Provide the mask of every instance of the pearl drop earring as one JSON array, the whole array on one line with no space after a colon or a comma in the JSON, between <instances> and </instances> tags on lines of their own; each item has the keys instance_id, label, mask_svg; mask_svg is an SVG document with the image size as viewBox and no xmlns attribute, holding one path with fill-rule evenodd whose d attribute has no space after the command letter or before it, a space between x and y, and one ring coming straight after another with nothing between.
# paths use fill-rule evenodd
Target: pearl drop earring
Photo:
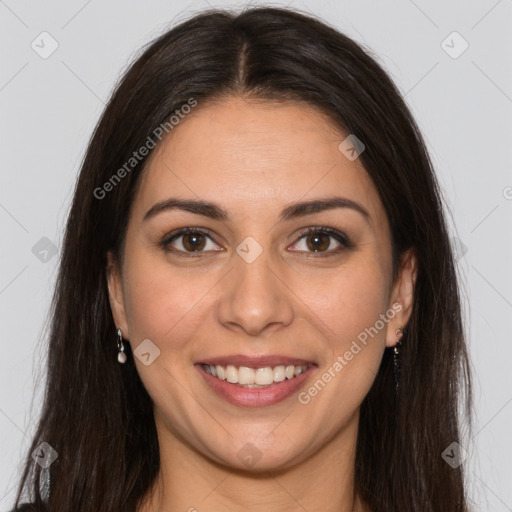
<instances>
[{"instance_id":1,"label":"pearl drop earring","mask_svg":"<svg viewBox=\"0 0 512 512\"><path fill-rule=\"evenodd\" d=\"M118 362L122 364L126 363L127 357L125 353L125 348L122 341L122 333L121 329L117 329L117 336L118 356Z\"/></svg>"}]
</instances>

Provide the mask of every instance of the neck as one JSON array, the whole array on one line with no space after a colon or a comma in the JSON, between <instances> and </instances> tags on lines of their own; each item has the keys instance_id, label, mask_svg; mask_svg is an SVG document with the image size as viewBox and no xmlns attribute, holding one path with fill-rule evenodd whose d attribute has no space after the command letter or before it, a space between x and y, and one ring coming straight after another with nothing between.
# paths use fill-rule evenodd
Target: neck
<instances>
[{"instance_id":1,"label":"neck","mask_svg":"<svg viewBox=\"0 0 512 512\"><path fill-rule=\"evenodd\" d=\"M294 512L298 510L321 510L325 512L368 512L361 500L354 496L355 449L357 436L358 416L356 416L327 444L310 457L274 470L257 472L244 471L217 463L176 437L161 423L157 422L160 451L160 469L152 488L146 495L137 512L198 512L205 509L211 512L222 512L236 510L250 510L256 512Z\"/></svg>"}]
</instances>

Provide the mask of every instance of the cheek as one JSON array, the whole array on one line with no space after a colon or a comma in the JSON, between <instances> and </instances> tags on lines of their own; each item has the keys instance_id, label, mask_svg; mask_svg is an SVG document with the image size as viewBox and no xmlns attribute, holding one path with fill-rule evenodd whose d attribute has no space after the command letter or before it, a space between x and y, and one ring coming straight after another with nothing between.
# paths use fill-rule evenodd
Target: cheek
<instances>
[{"instance_id":1,"label":"cheek","mask_svg":"<svg viewBox=\"0 0 512 512\"><path fill-rule=\"evenodd\" d=\"M364 263L359 262L355 265L340 269L328 282L328 294L324 291L312 292L311 305L330 331L330 337L334 339L334 343L344 345L348 338L352 339L357 337L359 333L374 325L381 315L385 313L388 297L388 282L381 268L373 261L369 260ZM385 329L381 334L385 336Z\"/></svg>"},{"instance_id":2,"label":"cheek","mask_svg":"<svg viewBox=\"0 0 512 512\"><path fill-rule=\"evenodd\" d=\"M184 266L176 269L163 258L157 258L144 247L135 247L125 259L125 302L131 338L136 342L148 338L157 342L173 338L173 347L180 348L180 340L189 339L187 332L193 335L207 318L208 310L207 306L216 294L214 290L217 285L221 290L224 272L207 272ZM374 325L387 306L387 282L384 270L374 253L359 254L337 269L323 274L291 277L295 297L289 297L290 302L298 299L297 314L310 316L310 322L314 324L340 349L366 329Z\"/></svg>"},{"instance_id":3,"label":"cheek","mask_svg":"<svg viewBox=\"0 0 512 512\"><path fill-rule=\"evenodd\" d=\"M173 351L182 349L186 341L198 328L203 320L204 305L208 300L207 292L215 287L215 279L212 273L199 273L192 269L174 268L162 257L157 257L145 248L135 249L125 259L125 297L126 311L131 338L137 343L148 337L163 350ZM172 339L172 344L167 343Z\"/></svg>"},{"instance_id":4,"label":"cheek","mask_svg":"<svg viewBox=\"0 0 512 512\"><path fill-rule=\"evenodd\" d=\"M329 295L324 292L317 295L318 302L311 306L320 320L327 344L327 353L320 373L329 372L324 378L332 380L333 385L329 385L330 390L326 395L326 403L337 404L338 397L341 392L345 398L348 409L357 406L368 392L378 371L384 350L388 323L382 320L382 315L386 316L388 305L388 277L376 259L370 257L363 263L362 259L352 266L341 268L329 282Z\"/></svg>"}]
</instances>

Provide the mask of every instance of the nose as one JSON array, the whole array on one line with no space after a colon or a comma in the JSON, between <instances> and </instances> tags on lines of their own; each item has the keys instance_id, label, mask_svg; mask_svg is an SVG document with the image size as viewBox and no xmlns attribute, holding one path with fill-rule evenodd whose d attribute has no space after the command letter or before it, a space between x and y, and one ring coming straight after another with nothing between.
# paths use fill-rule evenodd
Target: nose
<instances>
[{"instance_id":1,"label":"nose","mask_svg":"<svg viewBox=\"0 0 512 512\"><path fill-rule=\"evenodd\" d=\"M234 267L223 284L223 289L218 303L217 314L218 320L223 326L232 330L237 330L252 336L260 336L268 331L273 331L291 324L294 316L293 299L293 293L287 285L283 272L279 271L279 264L272 260L269 250L265 250L254 261L248 262L237 254L233 254Z\"/></svg>"}]
</instances>

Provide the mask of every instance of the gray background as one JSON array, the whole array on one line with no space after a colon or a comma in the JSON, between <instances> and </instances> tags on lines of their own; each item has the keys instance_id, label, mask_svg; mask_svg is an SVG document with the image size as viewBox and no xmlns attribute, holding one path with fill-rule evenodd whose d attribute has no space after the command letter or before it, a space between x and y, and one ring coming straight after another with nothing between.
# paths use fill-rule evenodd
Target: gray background
<instances>
[{"instance_id":1,"label":"gray background","mask_svg":"<svg viewBox=\"0 0 512 512\"><path fill-rule=\"evenodd\" d=\"M449 219L458 251L472 363L475 374L476 424L473 438L466 441L469 489L478 510L512 511L511 462L512 390L510 372L512 353L510 321L512 314L512 137L512 0L459 2L398 0L392 2L299 0L287 4L318 15L372 50L403 92L424 134L451 212ZM0 383L0 511L8 510L12 503L20 461L35 425L45 378L40 375L45 356L43 331L54 284L63 229L76 175L88 139L117 78L139 48L171 25L206 7L241 6L240 2L217 3L173 1L132 2L88 0L34 2L0 0L1 67L0 71L1 149L0 227L1 231L0 290L1 339ZM52 40L40 34L46 30L59 46L49 57ZM470 47L459 55L466 40ZM265 5L287 5L284 1Z\"/></svg>"}]
</instances>

